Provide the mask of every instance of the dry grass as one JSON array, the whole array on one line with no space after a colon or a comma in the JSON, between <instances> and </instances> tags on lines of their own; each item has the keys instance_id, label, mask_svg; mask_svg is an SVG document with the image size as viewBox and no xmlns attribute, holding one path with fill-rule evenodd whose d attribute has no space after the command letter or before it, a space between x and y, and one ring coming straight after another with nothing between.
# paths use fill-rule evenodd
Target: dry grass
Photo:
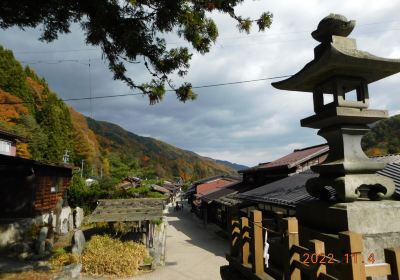
<instances>
[{"instance_id":1,"label":"dry grass","mask_svg":"<svg viewBox=\"0 0 400 280\"><path fill-rule=\"evenodd\" d=\"M74 263L79 263L80 261L80 256L77 255L72 253L60 252L61 253L57 253L49 259L49 263L51 264L53 270L57 270L64 266Z\"/></svg>"},{"instance_id":2,"label":"dry grass","mask_svg":"<svg viewBox=\"0 0 400 280\"><path fill-rule=\"evenodd\" d=\"M148 258L149 254L145 246L132 241L124 242L106 235L102 236L94 235L87 244L82 257L83 271L92 275L113 275L121 277L135 275L138 271L140 266L145 258Z\"/></svg>"},{"instance_id":3,"label":"dry grass","mask_svg":"<svg viewBox=\"0 0 400 280\"><path fill-rule=\"evenodd\" d=\"M54 277L55 276L48 272L26 271L28 272L12 273L7 273L1 274L0 272L0 279L3 280L50 280L54 278Z\"/></svg>"}]
</instances>

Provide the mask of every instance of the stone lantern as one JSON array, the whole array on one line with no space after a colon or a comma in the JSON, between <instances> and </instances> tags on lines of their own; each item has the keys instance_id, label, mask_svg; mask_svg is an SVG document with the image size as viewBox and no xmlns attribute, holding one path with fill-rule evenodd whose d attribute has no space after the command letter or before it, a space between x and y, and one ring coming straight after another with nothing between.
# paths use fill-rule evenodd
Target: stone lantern
<instances>
[{"instance_id":1,"label":"stone lantern","mask_svg":"<svg viewBox=\"0 0 400 280\"><path fill-rule=\"evenodd\" d=\"M344 252L329 239L344 231L352 231L363 235L363 249L365 261L372 252L377 262L384 262L384 248L400 247L400 202L390 199L394 192L394 182L390 179L375 173L384 167L382 163L369 159L361 149L361 138L369 129L368 124L388 117L388 111L368 109L369 103L368 84L400 72L400 60L380 58L363 51L358 50L354 39L347 38L355 26L355 21L348 21L344 16L331 14L320 22L317 29L311 35L320 43L314 50L315 58L296 74L285 80L272 84L279 89L313 93L314 108L315 114L302 120L300 125L320 130L318 134L327 140L330 148L328 157L324 163L311 169L320 175L306 183L307 191L318 199L297 205L296 214L300 227L300 243L307 247L309 239L327 240L325 250L339 256ZM332 102L326 102L326 95L331 95ZM348 97L352 92L356 96L353 100Z\"/></svg>"},{"instance_id":2,"label":"stone lantern","mask_svg":"<svg viewBox=\"0 0 400 280\"><path fill-rule=\"evenodd\" d=\"M393 181L386 177L376 174L376 172L384 168L384 164L370 159L363 152L361 146L361 138L369 129L368 124L387 118L389 113L385 110L368 109L369 103L368 84L400 72L400 60L381 58L357 49L356 41L347 37L352 31L355 25L355 21L348 21L344 16L331 14L320 22L316 31L312 33L313 38L321 43L314 49L314 59L301 70L290 78L272 84L275 88L303 92L312 92L314 105L314 115L301 120L301 126L319 129L318 134L326 139L330 149L328 159L321 165L311 167L314 172L319 173L319 177L309 180L306 185L307 191L313 196L323 200L332 200L330 188L335 190L335 201L349 202L364 198L372 200L388 199L393 195L395 188ZM330 104L326 102L328 95L332 95ZM355 94L353 100L349 98L351 93Z\"/></svg>"}]
</instances>

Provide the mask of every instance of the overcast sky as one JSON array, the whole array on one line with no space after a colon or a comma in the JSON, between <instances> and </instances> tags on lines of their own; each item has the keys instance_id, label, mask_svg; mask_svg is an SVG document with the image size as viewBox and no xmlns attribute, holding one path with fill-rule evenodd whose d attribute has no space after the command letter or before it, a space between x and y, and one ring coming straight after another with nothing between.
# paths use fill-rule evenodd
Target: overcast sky
<instances>
[{"instance_id":1,"label":"overcast sky","mask_svg":"<svg viewBox=\"0 0 400 280\"><path fill-rule=\"evenodd\" d=\"M147 98L133 96L87 101L72 101L68 103L82 113L97 119L115 123L139 135L150 136L187 150L206 156L251 166L261 162L270 161L295 149L325 142L322 138L316 135L316 130L300 127L300 119L311 115L313 107L311 93L286 92L275 89L269 84L275 80L249 83L201 89L197 90L198 98L195 102L180 103L172 93L168 93L162 103L150 106ZM237 31L235 22L225 15L219 14L212 15L218 25L220 36L210 53L205 55L195 54L191 62L191 68L184 81L192 82L193 86L257 79L294 74L313 58L313 49L317 44L310 35L321 19L331 13L339 13L358 22L350 37L357 38L358 48L383 57L400 58L400 20L398 14L400 10L400 1L383 0L379 1L319 1L315 0L265 1L247 1L236 10L238 14L255 18L263 11L271 11L274 15L272 28L263 33L258 33L255 27L249 36ZM123 83L113 80L106 63L101 60L100 49L85 44L83 32L75 25L70 34L60 36L59 40L49 44L38 41L40 29L23 31L15 28L0 31L0 44L14 51L15 56L25 64L29 64L48 81L49 85L61 98L90 97L90 80L92 96L112 95L131 92ZM400 75L398 74L370 86L371 108L388 109L391 116L400 113ZM149 77L141 65L129 65L130 74L138 81L146 81ZM184 43L178 38L168 38L171 47ZM57 62L57 60L80 60L76 62ZM88 63L91 58L90 76Z\"/></svg>"}]
</instances>

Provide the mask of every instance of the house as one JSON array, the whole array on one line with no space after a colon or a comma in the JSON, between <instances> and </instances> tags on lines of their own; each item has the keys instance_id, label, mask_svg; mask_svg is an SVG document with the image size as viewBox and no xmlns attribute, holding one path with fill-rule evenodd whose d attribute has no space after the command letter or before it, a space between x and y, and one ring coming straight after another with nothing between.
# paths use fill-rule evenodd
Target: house
<instances>
[{"instance_id":1,"label":"house","mask_svg":"<svg viewBox=\"0 0 400 280\"><path fill-rule=\"evenodd\" d=\"M131 176L124 178L121 182L114 186L114 188L118 189L122 189L127 190L127 189L140 186L141 182L141 179L137 177L129 177Z\"/></svg>"},{"instance_id":2,"label":"house","mask_svg":"<svg viewBox=\"0 0 400 280\"><path fill-rule=\"evenodd\" d=\"M16 146L17 142L23 139L21 136L2 130L0 130L0 154L11 156L16 156Z\"/></svg>"},{"instance_id":3,"label":"house","mask_svg":"<svg viewBox=\"0 0 400 280\"><path fill-rule=\"evenodd\" d=\"M275 160L270 162L260 164L251 168L239 171L243 176L243 181L248 185L259 186L284 178L303 171L307 170L312 166L323 162L327 157L329 148L327 144L323 144L300 149L296 149L291 153Z\"/></svg>"},{"instance_id":4,"label":"house","mask_svg":"<svg viewBox=\"0 0 400 280\"><path fill-rule=\"evenodd\" d=\"M70 182L72 175L72 170L69 166L49 164L29 159L12 156L0 155L0 203L1 207L0 214L0 247L4 247L22 240L26 233L30 231L34 225L43 226L50 223L55 229L56 233L64 234L73 229L73 218L71 209L68 205L66 199L66 190Z\"/></svg>"},{"instance_id":5,"label":"house","mask_svg":"<svg viewBox=\"0 0 400 280\"><path fill-rule=\"evenodd\" d=\"M228 176L224 176L219 178L213 179L209 181L201 183L196 186L196 192L194 195L192 202L192 209L199 217L204 219L204 223L207 224L208 219L214 220L215 215L214 211L208 212L209 208L207 203L203 203L203 197L209 195L214 192L227 188L236 184L240 182L240 178L232 177Z\"/></svg>"},{"instance_id":6,"label":"house","mask_svg":"<svg viewBox=\"0 0 400 280\"><path fill-rule=\"evenodd\" d=\"M294 216L296 206L300 203L307 201L316 200L306 190L305 185L307 180L318 176L318 174L310 170L308 170L289 177L285 178L249 191L237 194L235 197L245 202L247 202L245 206L251 205L263 211L280 212L287 216ZM385 168L376 173L390 178L394 181L396 187L395 196L400 198L400 155L387 155L389 156L375 157L371 159L383 162L387 163L386 164ZM335 193L334 189L330 190L332 199L334 197Z\"/></svg>"},{"instance_id":7,"label":"house","mask_svg":"<svg viewBox=\"0 0 400 280\"><path fill-rule=\"evenodd\" d=\"M169 197L171 194L171 192L167 189L164 187L162 187L158 185L152 184L151 187L152 191L154 191L165 195Z\"/></svg>"},{"instance_id":8,"label":"house","mask_svg":"<svg viewBox=\"0 0 400 280\"><path fill-rule=\"evenodd\" d=\"M0 214L0 218L15 218L35 217L38 215L49 212L55 208L58 201L63 198L72 176L72 170L70 166L48 164L33 160L12 156L0 155L0 202L2 206Z\"/></svg>"},{"instance_id":9,"label":"house","mask_svg":"<svg viewBox=\"0 0 400 280\"><path fill-rule=\"evenodd\" d=\"M323 144L300 149L296 149L291 153L268 163L262 163L254 167L239 171L243 175L243 180L231 186L205 194L200 197L203 209L207 208L208 220L215 223L220 226L223 230L227 230L230 223L230 217L238 211L237 206L248 210L248 206L255 202L243 200L237 195L259 187L294 175L309 169L313 165L323 162L327 156L329 150L327 144Z\"/></svg>"},{"instance_id":10,"label":"house","mask_svg":"<svg viewBox=\"0 0 400 280\"><path fill-rule=\"evenodd\" d=\"M307 180L320 175L310 170L305 171L245 192L236 194L235 198L240 202L235 205L240 216L249 216L250 210L256 209L261 210L263 219L262 226L269 230L268 236L270 247L269 246L270 265L281 268L282 256L282 251L286 248L283 248L281 242L284 231L280 222L282 218L295 216L299 219L306 219L302 213L297 213L297 206L303 203L317 200L308 193L305 186ZM388 177L395 181L396 190L395 199L400 200L400 155L390 155L382 157L376 157L371 159L387 163L384 169L376 173ZM334 200L335 193L334 189L330 189L332 200Z\"/></svg>"}]
</instances>

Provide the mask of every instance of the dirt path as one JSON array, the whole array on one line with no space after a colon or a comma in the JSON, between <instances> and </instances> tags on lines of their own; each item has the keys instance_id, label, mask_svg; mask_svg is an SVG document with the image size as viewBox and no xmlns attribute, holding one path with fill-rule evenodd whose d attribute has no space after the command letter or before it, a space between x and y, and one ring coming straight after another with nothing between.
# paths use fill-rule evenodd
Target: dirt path
<instances>
[{"instance_id":1,"label":"dirt path","mask_svg":"<svg viewBox=\"0 0 400 280\"><path fill-rule=\"evenodd\" d=\"M225 254L228 250L228 242L215 234L214 227L210 226L205 230L203 224L188 211L187 207L182 211L175 212L171 209L170 213L167 217L168 224L167 231L166 258L166 266L159 268L153 272L131 278L137 280L203 280L221 279L219 271L221 265L226 265Z\"/></svg>"}]
</instances>

